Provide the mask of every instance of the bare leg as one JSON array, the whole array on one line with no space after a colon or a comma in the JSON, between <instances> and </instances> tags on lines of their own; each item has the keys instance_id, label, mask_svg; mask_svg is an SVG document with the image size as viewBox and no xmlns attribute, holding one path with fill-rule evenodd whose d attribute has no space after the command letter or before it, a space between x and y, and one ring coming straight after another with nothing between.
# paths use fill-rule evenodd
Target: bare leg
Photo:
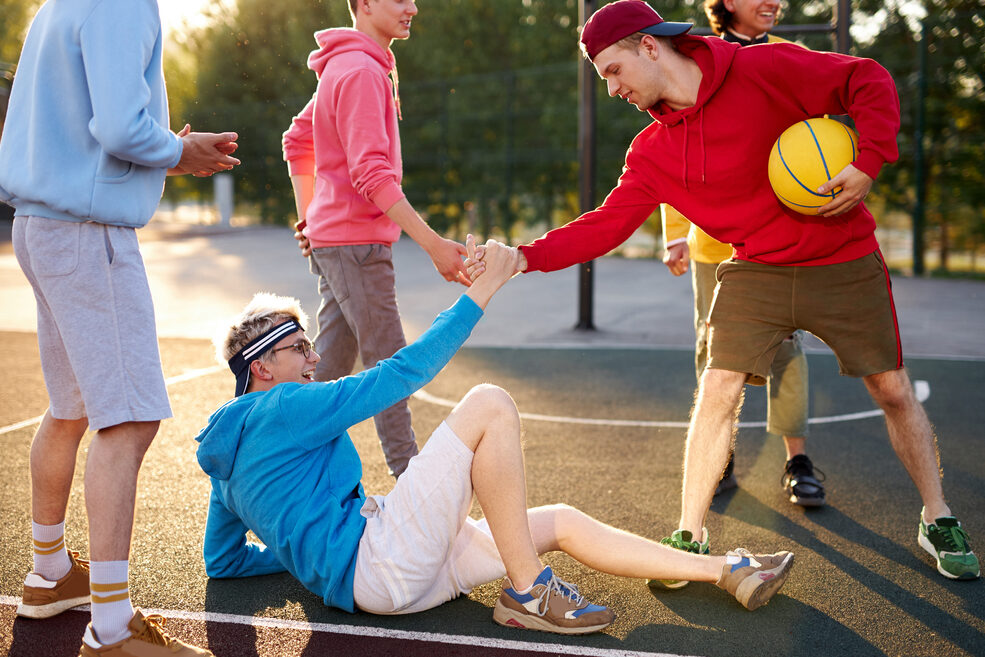
<instances>
[{"instance_id":1,"label":"bare leg","mask_svg":"<svg viewBox=\"0 0 985 657\"><path fill-rule=\"evenodd\" d=\"M794 456L806 454L805 448L806 438L800 437L783 436L784 445L786 450L786 460L788 461L794 457Z\"/></svg>"},{"instance_id":2,"label":"bare leg","mask_svg":"<svg viewBox=\"0 0 985 657\"><path fill-rule=\"evenodd\" d=\"M926 510L926 519L931 522L938 517L953 515L943 497L940 467L936 438L922 405L917 401L908 376L904 369L899 369L866 376L863 380L872 397L885 414L890 441L898 457L916 485Z\"/></svg>"},{"instance_id":3,"label":"bare leg","mask_svg":"<svg viewBox=\"0 0 985 657\"><path fill-rule=\"evenodd\" d=\"M53 418L49 410L45 414L32 442L30 459L32 492L32 517L35 522L42 525L56 525L64 520L71 490L79 446L88 425L87 419L63 420Z\"/></svg>"},{"instance_id":4,"label":"bare leg","mask_svg":"<svg viewBox=\"0 0 985 657\"><path fill-rule=\"evenodd\" d=\"M712 500L714 490L726 465L734 436L737 416L741 405L746 374L716 369L706 369L702 376L686 439L682 493L682 508L679 528L690 532L700 541L705 517Z\"/></svg>"},{"instance_id":5,"label":"bare leg","mask_svg":"<svg viewBox=\"0 0 985 657\"><path fill-rule=\"evenodd\" d=\"M520 418L514 402L507 392L493 385L479 385L470 390L445 421L455 433L474 453L472 468L472 484L509 577L516 589L524 589L532 585L543 568L530 533L527 516L525 476L520 437Z\"/></svg>"},{"instance_id":6,"label":"bare leg","mask_svg":"<svg viewBox=\"0 0 985 657\"><path fill-rule=\"evenodd\" d=\"M137 479L144 454L155 436L160 423L155 422L130 422L99 430L91 442L86 467L85 482L86 500L90 537L90 554L92 561L128 561L134 513Z\"/></svg>"},{"instance_id":7,"label":"bare leg","mask_svg":"<svg viewBox=\"0 0 985 657\"><path fill-rule=\"evenodd\" d=\"M538 550L542 553L557 550L563 551L582 563L596 570L618 576L651 579L667 579L716 582L721 575L725 562L725 556L697 555L669 547L605 524L570 506L561 504L529 509L530 528Z\"/></svg>"}]
</instances>

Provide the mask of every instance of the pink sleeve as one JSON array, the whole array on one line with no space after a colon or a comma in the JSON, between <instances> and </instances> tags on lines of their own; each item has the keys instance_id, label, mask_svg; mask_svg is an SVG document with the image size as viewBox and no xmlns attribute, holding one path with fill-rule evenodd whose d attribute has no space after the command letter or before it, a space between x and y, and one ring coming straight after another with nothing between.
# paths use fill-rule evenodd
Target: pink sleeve
<instances>
[{"instance_id":1,"label":"pink sleeve","mask_svg":"<svg viewBox=\"0 0 985 657\"><path fill-rule=\"evenodd\" d=\"M336 126L343 149L346 154L351 182L356 192L379 207L384 212L405 195L401 192L397 163L391 161L392 153L399 153L399 135L390 133L396 128L388 123L388 108L393 102L389 78L379 73L365 69L358 69L341 79L335 87L336 99Z\"/></svg>"},{"instance_id":2,"label":"pink sleeve","mask_svg":"<svg viewBox=\"0 0 985 657\"><path fill-rule=\"evenodd\" d=\"M312 121L315 99L314 95L299 114L293 118L290 128L283 133L282 144L284 160L288 162L290 175L315 174L315 164Z\"/></svg>"}]
</instances>

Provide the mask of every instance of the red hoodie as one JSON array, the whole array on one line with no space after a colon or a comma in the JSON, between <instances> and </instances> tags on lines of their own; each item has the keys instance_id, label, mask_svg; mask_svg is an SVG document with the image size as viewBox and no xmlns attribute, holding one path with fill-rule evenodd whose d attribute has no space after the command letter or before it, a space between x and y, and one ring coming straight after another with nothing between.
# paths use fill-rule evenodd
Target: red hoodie
<instances>
[{"instance_id":1,"label":"red hoodie","mask_svg":"<svg viewBox=\"0 0 985 657\"><path fill-rule=\"evenodd\" d=\"M305 233L313 247L376 243L390 244L399 238L402 229L383 213L405 196L400 187L402 169L397 107L389 74L396 67L392 51L383 48L367 35L349 27L319 31L314 35L320 48L309 55L308 65L319 77L315 95L283 135L283 150L291 175L315 174L314 194L307 211Z\"/></svg>"},{"instance_id":2,"label":"red hoodie","mask_svg":"<svg viewBox=\"0 0 985 657\"><path fill-rule=\"evenodd\" d=\"M618 185L598 208L522 247L530 271L552 271L600 257L628 239L662 201L670 204L716 240L734 245L736 258L773 265L823 265L853 260L877 250L874 219L863 203L836 217L806 216L791 211L778 201L768 182L767 163L771 147L782 131L798 121L827 114L847 114L855 121L860 140L855 167L875 179L883 163L896 160L900 104L891 75L874 61L837 54L811 51L794 44L765 44L741 48L724 40L685 35L674 40L680 52L694 59L703 73L695 106L673 112L662 102L648 111L655 120L632 141Z\"/></svg>"}]
</instances>

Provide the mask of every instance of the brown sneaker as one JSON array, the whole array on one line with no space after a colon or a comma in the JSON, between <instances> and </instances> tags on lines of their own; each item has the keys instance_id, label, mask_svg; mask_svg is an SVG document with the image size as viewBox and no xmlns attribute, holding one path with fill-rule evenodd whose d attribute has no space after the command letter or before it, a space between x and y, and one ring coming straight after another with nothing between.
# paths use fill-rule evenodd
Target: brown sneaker
<instances>
[{"instance_id":1,"label":"brown sneaker","mask_svg":"<svg viewBox=\"0 0 985 657\"><path fill-rule=\"evenodd\" d=\"M214 657L213 653L182 642L166 634L163 629L165 620L162 616L155 614L144 616L140 609L135 609L135 613L128 626L133 635L114 644L102 645L95 636L91 623L86 629L79 657Z\"/></svg>"},{"instance_id":2,"label":"brown sneaker","mask_svg":"<svg viewBox=\"0 0 985 657\"><path fill-rule=\"evenodd\" d=\"M28 618L42 619L51 617L76 606L90 603L89 572L88 561L78 558L78 552L68 551L72 566L68 573L57 581L51 582L35 572L29 573L25 580L21 604L17 606L16 615Z\"/></svg>"},{"instance_id":3,"label":"brown sneaker","mask_svg":"<svg viewBox=\"0 0 985 657\"><path fill-rule=\"evenodd\" d=\"M754 555L741 547L726 554L727 562L716 585L734 595L736 599L748 609L753 610L765 604L782 586L791 568L794 554L784 551L774 554Z\"/></svg>"},{"instance_id":4,"label":"brown sneaker","mask_svg":"<svg viewBox=\"0 0 985 657\"><path fill-rule=\"evenodd\" d=\"M578 592L577 588L556 577L550 567L545 567L528 593L519 593L513 589L510 580L506 578L503 590L494 610L493 618L496 623L506 626L565 634L584 634L598 631L610 625L615 618L615 614L606 607L589 603Z\"/></svg>"}]
</instances>

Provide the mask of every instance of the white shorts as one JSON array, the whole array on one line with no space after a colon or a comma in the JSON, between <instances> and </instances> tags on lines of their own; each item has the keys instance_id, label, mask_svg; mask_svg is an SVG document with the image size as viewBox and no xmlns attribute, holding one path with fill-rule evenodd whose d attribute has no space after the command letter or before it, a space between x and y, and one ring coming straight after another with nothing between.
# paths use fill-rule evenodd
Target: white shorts
<instances>
[{"instance_id":1,"label":"white shorts","mask_svg":"<svg viewBox=\"0 0 985 657\"><path fill-rule=\"evenodd\" d=\"M32 286L37 302L38 338L44 377L50 401L50 413L57 419L74 420L86 417L93 431L132 421L154 421L172 417L160 360L152 301L136 234L132 228L22 216L15 219L12 236L17 260Z\"/></svg>"},{"instance_id":2,"label":"white shorts","mask_svg":"<svg viewBox=\"0 0 985 657\"><path fill-rule=\"evenodd\" d=\"M427 610L470 591L473 587L504 577L505 569L486 523L469 518L473 495L471 480L472 452L443 421L430 437L422 451L411 460L389 495L368 497L361 511L368 520L358 548L354 581L354 601L359 609L376 614L401 614Z\"/></svg>"}]
</instances>

